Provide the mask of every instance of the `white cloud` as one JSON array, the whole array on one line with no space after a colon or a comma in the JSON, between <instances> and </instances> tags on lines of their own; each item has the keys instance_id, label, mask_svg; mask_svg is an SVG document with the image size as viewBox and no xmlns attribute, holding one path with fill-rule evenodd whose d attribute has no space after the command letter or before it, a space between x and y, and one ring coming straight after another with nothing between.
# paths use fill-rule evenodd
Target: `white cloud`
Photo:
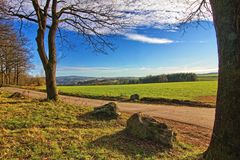
<instances>
[{"instance_id":1,"label":"white cloud","mask_svg":"<svg viewBox=\"0 0 240 160\"><path fill-rule=\"evenodd\" d=\"M170 31L175 31L174 25L179 24L184 19L192 12L196 10L199 6L199 5L202 0L119 0L101 1L103 0L89 1L87 0L82 2L78 7L83 8L92 9L98 11L102 8L107 8L114 6L117 15L121 14L124 18L120 18L120 21L129 23L128 27L132 29L139 26L148 26L155 27L160 29L170 25L174 28L174 30L170 29ZM97 26L97 25L93 23L89 23L88 25L92 25L98 29L100 33L101 32L105 34L113 33L112 29L108 27ZM24 9L20 11L30 13L34 10L33 9L31 2L25 0L23 4ZM212 20L212 16L210 12L208 12L206 8L202 8L202 11L207 14L199 18L202 20ZM71 0L67 1L62 1L65 3L59 3L60 7L63 6L75 3L75 0ZM20 3L12 0L7 0L12 3L13 7L19 8ZM68 25L60 25L67 29L74 30L74 28ZM45 4L46 0L42 0L40 4ZM87 14L82 13L83 18ZM193 21L197 19L197 17L193 17Z\"/></svg>"},{"instance_id":2,"label":"white cloud","mask_svg":"<svg viewBox=\"0 0 240 160\"><path fill-rule=\"evenodd\" d=\"M137 34L126 34L124 35L128 38L127 39L131 40L138 41L145 43L156 44L166 44L173 43L174 41L169 39L159 38L148 37L148 36Z\"/></svg>"},{"instance_id":3,"label":"white cloud","mask_svg":"<svg viewBox=\"0 0 240 160\"><path fill-rule=\"evenodd\" d=\"M165 27L169 25L174 25L179 23L183 21L190 13L198 9L200 2L203 0L138 0L131 4L129 5L125 5L124 6L123 1L118 1L119 5L119 10L125 11L127 19L129 19L133 27L134 26L153 26L157 28L161 28ZM207 11L207 8L202 8L202 11L206 14L203 16L199 18L202 20L212 20L212 16L210 12ZM200 17L193 17L193 20L195 20ZM209 4L208 0L207 1L208 4ZM207 5L210 9L209 5Z\"/></svg>"}]
</instances>

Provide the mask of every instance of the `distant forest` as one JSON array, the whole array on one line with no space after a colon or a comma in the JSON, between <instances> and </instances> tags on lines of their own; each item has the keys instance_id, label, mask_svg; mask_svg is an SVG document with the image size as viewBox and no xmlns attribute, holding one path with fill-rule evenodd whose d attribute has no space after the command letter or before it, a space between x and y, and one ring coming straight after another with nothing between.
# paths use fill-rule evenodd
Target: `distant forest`
<instances>
[{"instance_id":1,"label":"distant forest","mask_svg":"<svg viewBox=\"0 0 240 160\"><path fill-rule=\"evenodd\" d=\"M179 82L196 81L197 79L197 75L194 73L176 73L174 74L165 74L153 76L152 75L144 77L138 78L117 78L99 79L94 79L82 81L80 81L75 85L97 85L116 84L140 84L151 83L155 83L174 82Z\"/></svg>"}]
</instances>

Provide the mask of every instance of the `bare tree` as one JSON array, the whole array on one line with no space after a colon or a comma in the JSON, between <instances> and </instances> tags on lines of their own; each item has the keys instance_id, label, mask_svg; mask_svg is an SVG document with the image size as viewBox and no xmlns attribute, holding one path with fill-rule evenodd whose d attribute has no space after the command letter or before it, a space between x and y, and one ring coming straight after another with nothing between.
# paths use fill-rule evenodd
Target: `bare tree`
<instances>
[{"instance_id":1,"label":"bare tree","mask_svg":"<svg viewBox=\"0 0 240 160\"><path fill-rule=\"evenodd\" d=\"M10 81L11 76L10 74L12 69L13 59L14 55L13 54L16 42L16 37L13 31L12 31L8 25L5 25L1 23L0 26L1 26L0 33L1 37L0 38L0 62L1 78L2 84L8 84Z\"/></svg>"},{"instance_id":2,"label":"bare tree","mask_svg":"<svg viewBox=\"0 0 240 160\"><path fill-rule=\"evenodd\" d=\"M25 38L21 38L18 42L15 47L15 50L18 50L14 52L13 63L13 83L17 85L21 84L20 83L21 76L27 73L29 69L31 69L33 66L30 60L32 59L32 55L30 51L25 47L27 43L27 40Z\"/></svg>"},{"instance_id":3,"label":"bare tree","mask_svg":"<svg viewBox=\"0 0 240 160\"><path fill-rule=\"evenodd\" d=\"M5 21L0 20L0 74L1 84L18 84L22 74L26 74L28 70L31 66L30 59L31 59L31 55L29 51L26 47L27 40L21 36L20 36L12 29L11 25L5 23Z\"/></svg>"},{"instance_id":4,"label":"bare tree","mask_svg":"<svg viewBox=\"0 0 240 160\"><path fill-rule=\"evenodd\" d=\"M25 0L7 0L7 6L4 12L11 16L18 17L18 18L27 20L38 24L38 28L36 40L38 49L38 53L40 57L45 71L47 94L48 99L53 100L57 100L58 95L56 87L56 66L57 60L56 39L56 35L59 29L67 29L76 31L82 35L85 39L96 51L100 52L104 52L105 47L112 48L112 44L105 38L105 33L115 31L122 27L124 24L121 20L121 13L117 10L117 6L115 5L114 1L92 0L72 0L68 1L62 0L33 0L29 1ZM44 39L46 34L48 34L48 41L49 42L45 43ZM46 51L46 45L48 46L48 51Z\"/></svg>"}]
</instances>

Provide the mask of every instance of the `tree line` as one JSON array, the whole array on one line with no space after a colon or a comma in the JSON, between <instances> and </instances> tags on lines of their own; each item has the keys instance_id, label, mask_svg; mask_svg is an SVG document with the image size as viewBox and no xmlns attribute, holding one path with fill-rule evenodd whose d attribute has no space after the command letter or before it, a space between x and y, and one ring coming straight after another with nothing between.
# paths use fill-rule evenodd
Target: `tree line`
<instances>
[{"instance_id":1,"label":"tree line","mask_svg":"<svg viewBox=\"0 0 240 160\"><path fill-rule=\"evenodd\" d=\"M24 37L19 35L15 30L14 32L13 26L8 23L4 20L1 19L0 22L0 85L18 85L23 84L25 83L27 78L29 77L27 73L28 71L32 66L31 61L30 63L31 56L30 52L26 45L27 41Z\"/></svg>"},{"instance_id":2,"label":"tree line","mask_svg":"<svg viewBox=\"0 0 240 160\"><path fill-rule=\"evenodd\" d=\"M176 73L174 74L162 74L164 75L151 76L151 75L146 77L140 78L139 79L139 83L153 83L170 82L177 82L192 81L196 81L197 79L197 75L194 73Z\"/></svg>"},{"instance_id":3,"label":"tree line","mask_svg":"<svg viewBox=\"0 0 240 160\"><path fill-rule=\"evenodd\" d=\"M150 75L145 77L130 79L119 79L119 84L137 84L152 83L156 83L173 82L179 82L196 81L197 79L197 75L194 73L173 73L175 74L170 74L154 75Z\"/></svg>"},{"instance_id":4,"label":"tree line","mask_svg":"<svg viewBox=\"0 0 240 160\"><path fill-rule=\"evenodd\" d=\"M137 78L131 78L133 77L127 78L105 78L95 79L84 81L80 81L72 85L103 85L126 84L138 84L151 83L155 83L174 82L181 82L196 81L197 79L197 75L194 73L176 73L172 74L168 74L156 75L154 76L150 75L145 77Z\"/></svg>"}]
</instances>

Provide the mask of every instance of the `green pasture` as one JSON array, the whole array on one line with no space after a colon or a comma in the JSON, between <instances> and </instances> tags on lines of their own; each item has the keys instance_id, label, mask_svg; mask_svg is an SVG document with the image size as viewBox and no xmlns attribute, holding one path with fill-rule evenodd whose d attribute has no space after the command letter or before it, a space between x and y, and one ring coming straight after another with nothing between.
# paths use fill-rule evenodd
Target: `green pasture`
<instances>
[{"instance_id":1,"label":"green pasture","mask_svg":"<svg viewBox=\"0 0 240 160\"><path fill-rule=\"evenodd\" d=\"M145 84L123 85L113 85L91 86L59 86L58 88L61 93L72 94L80 96L101 96L128 97L133 94L139 94L141 98L142 97L161 98L175 99L184 100L195 100L195 101L205 97L214 97L216 96L217 88L217 81L199 81L195 82L189 82L167 83L163 83Z\"/></svg>"},{"instance_id":2,"label":"green pasture","mask_svg":"<svg viewBox=\"0 0 240 160\"><path fill-rule=\"evenodd\" d=\"M200 74L198 75L197 76L197 80L200 81L217 81L218 77L218 74Z\"/></svg>"}]
</instances>

